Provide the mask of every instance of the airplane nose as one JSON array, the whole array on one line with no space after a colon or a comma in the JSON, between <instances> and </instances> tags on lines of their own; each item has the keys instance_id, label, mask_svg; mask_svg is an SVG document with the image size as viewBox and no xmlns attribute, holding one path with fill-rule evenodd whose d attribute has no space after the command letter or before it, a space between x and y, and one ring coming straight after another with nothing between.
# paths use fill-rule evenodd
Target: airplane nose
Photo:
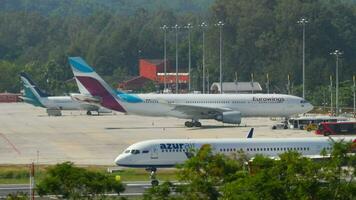
<instances>
[{"instance_id":1,"label":"airplane nose","mask_svg":"<svg viewBox=\"0 0 356 200\"><path fill-rule=\"evenodd\" d=\"M308 103L306 107L308 109L307 112L313 110L314 106L312 104Z\"/></svg>"},{"instance_id":2,"label":"airplane nose","mask_svg":"<svg viewBox=\"0 0 356 200\"><path fill-rule=\"evenodd\" d=\"M118 167L120 162L121 164L122 159L122 155L120 155L116 157L114 161L117 166L118 164Z\"/></svg>"}]
</instances>

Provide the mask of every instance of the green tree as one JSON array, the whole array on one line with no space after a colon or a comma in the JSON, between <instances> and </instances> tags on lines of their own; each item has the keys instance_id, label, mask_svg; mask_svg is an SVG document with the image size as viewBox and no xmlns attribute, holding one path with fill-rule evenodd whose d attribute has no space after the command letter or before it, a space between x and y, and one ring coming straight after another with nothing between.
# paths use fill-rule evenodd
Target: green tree
<instances>
[{"instance_id":1,"label":"green tree","mask_svg":"<svg viewBox=\"0 0 356 200\"><path fill-rule=\"evenodd\" d=\"M47 171L46 177L37 184L37 190L39 195L53 194L64 199L79 199L86 198L91 199L97 196L101 196L109 192L115 192L119 194L120 192L124 191L124 187L120 182L116 181L114 177L103 174L99 172L88 171L88 170L74 166L73 163L66 162L64 163L55 165L54 167L50 167Z\"/></svg>"}]
</instances>

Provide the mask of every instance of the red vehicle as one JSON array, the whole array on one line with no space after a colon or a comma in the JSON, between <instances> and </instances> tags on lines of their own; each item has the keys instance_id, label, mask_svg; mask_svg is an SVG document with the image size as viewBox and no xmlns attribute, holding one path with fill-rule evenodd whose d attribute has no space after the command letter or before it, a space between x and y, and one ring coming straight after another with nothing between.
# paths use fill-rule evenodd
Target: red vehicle
<instances>
[{"instance_id":1,"label":"red vehicle","mask_svg":"<svg viewBox=\"0 0 356 200\"><path fill-rule=\"evenodd\" d=\"M351 134L356 134L356 122L321 122L319 125L317 131L316 129L316 134L324 135L325 136L331 135L335 135L342 134L340 135Z\"/></svg>"}]
</instances>

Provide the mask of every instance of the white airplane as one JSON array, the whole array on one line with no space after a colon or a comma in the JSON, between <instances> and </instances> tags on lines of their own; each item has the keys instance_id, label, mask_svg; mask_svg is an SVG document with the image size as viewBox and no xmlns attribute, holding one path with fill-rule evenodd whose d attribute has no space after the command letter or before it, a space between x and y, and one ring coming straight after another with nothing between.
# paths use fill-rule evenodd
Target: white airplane
<instances>
[{"instance_id":1,"label":"white airplane","mask_svg":"<svg viewBox=\"0 0 356 200\"><path fill-rule=\"evenodd\" d=\"M125 167L144 168L151 170L151 175L154 175L157 168L167 168L174 167L178 164L182 164L193 155L191 150L198 150L204 145L210 145L214 154L222 154L230 156L239 152L244 152L248 158L253 158L258 154L273 158L278 158L279 154L289 151L297 151L303 156L316 159L319 158L323 158L320 154L323 149L330 153L333 141L339 141L352 142L356 144L356 137L334 138L334 139L326 137L314 137L312 138L249 138L197 139L160 139L143 141L133 144L126 149L115 160L116 165ZM158 180L152 179L152 184L156 184ZM250 135L253 130L252 128L249 135Z\"/></svg>"},{"instance_id":2,"label":"white airplane","mask_svg":"<svg viewBox=\"0 0 356 200\"><path fill-rule=\"evenodd\" d=\"M290 95L276 94L129 94L114 90L80 57L70 57L69 61L76 80L89 92L80 99L85 100L86 95L90 97L88 101L93 101L93 96L103 107L128 114L151 116L167 116L192 120L185 122L185 126L190 127L194 126L198 127L202 126L198 119L214 119L223 123L240 124L242 117L289 117L293 115L307 112L312 110L313 106L302 98Z\"/></svg>"},{"instance_id":3,"label":"white airplane","mask_svg":"<svg viewBox=\"0 0 356 200\"><path fill-rule=\"evenodd\" d=\"M88 115L91 115L93 111L100 113L107 113L111 112L111 111L100 106L86 103L80 102L73 100L71 96L51 96L39 89L29 76L25 73L21 71L20 76L23 83L24 89L24 93L21 97L25 102L34 105L34 106L46 108L50 110L86 110Z\"/></svg>"}]
</instances>

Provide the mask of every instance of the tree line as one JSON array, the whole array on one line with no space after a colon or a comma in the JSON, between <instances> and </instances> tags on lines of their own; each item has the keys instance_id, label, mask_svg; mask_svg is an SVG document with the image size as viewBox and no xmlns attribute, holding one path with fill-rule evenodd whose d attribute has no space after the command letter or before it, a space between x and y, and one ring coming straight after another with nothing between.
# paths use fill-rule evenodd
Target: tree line
<instances>
[{"instance_id":1,"label":"tree line","mask_svg":"<svg viewBox=\"0 0 356 200\"><path fill-rule=\"evenodd\" d=\"M327 89L330 74L335 81L335 58L329 54L337 48L344 52L340 61L339 78L345 87L343 97L340 102L342 106L352 106L351 76L356 74L356 33L356 3L351 0L319 0L313 1L291 0L235 0L196 1L196 10L191 10L189 4L175 2L168 6L144 7L139 6L127 8L130 12L113 12L119 6L112 1L71 1L41 1L41 6L36 9L37 1L5 1L5 6L0 9L0 91L18 92L21 87L19 79L16 75L19 71L28 71L42 87L55 94L69 93L76 90L74 82L70 81L72 76L67 60L67 56L81 56L112 84L126 80L138 74L138 58L163 58L163 36L162 25L172 26L176 24L180 26L178 37L179 65L186 70L188 65L188 31L183 27L189 23L194 24L191 33L192 45L193 89L201 91L202 71L202 29L198 26L205 21L208 25L206 32L206 64L211 81L219 81L219 29L215 24L219 21L223 21L223 57L224 81L234 81L236 72L238 81L249 81L251 72L263 87L266 80L266 73L270 76L271 92L287 93L286 83L288 74L294 87L293 94L301 96L302 72L302 27L296 23L303 16L310 22L306 25L306 98L316 105L321 105L324 100L322 92ZM169 29L167 36L167 58L174 64L175 58L174 31ZM181 4L179 11L171 8Z\"/></svg>"}]
</instances>

